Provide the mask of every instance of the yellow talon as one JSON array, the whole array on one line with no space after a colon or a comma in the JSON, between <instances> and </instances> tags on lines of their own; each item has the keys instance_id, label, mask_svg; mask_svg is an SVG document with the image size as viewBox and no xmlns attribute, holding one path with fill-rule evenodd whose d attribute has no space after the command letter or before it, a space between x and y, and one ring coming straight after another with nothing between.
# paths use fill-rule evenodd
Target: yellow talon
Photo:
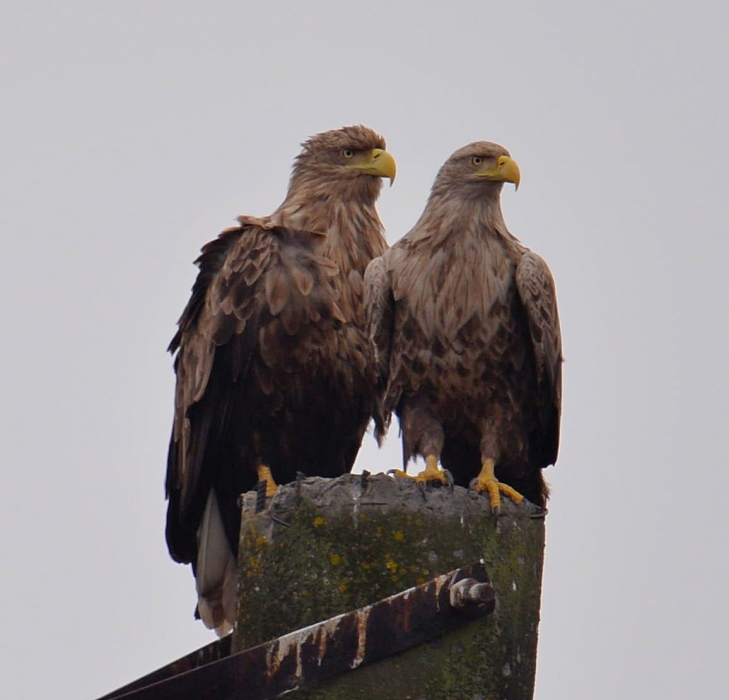
<instances>
[{"instance_id":1,"label":"yellow talon","mask_svg":"<svg viewBox=\"0 0 729 700\"><path fill-rule=\"evenodd\" d=\"M438 463L438 458L434 455L428 455L426 458L426 466L425 470L421 472L414 477L409 476L405 471L399 470L391 470L391 474L398 478L410 478L415 480L416 482L425 484L437 482L446 485L450 485L452 481L448 472L439 468Z\"/></svg>"},{"instance_id":2,"label":"yellow talon","mask_svg":"<svg viewBox=\"0 0 729 700\"><path fill-rule=\"evenodd\" d=\"M438 465L438 458L434 455L428 455L426 458L426 469L418 474L415 478L416 482L425 483L439 482L445 485L449 484L448 476L445 471L440 469Z\"/></svg>"},{"instance_id":3,"label":"yellow talon","mask_svg":"<svg viewBox=\"0 0 729 700\"><path fill-rule=\"evenodd\" d=\"M278 490L278 486L273 478L270 467L262 464L257 467L257 473L259 482L262 481L266 483L266 497L269 498L274 496Z\"/></svg>"},{"instance_id":4,"label":"yellow talon","mask_svg":"<svg viewBox=\"0 0 729 700\"><path fill-rule=\"evenodd\" d=\"M487 459L483 461L481 471L471 484L471 488L478 492L488 492L492 512L498 512L501 505L501 493L508 497L516 504L521 504L523 500L523 496L510 486L500 483L495 477L494 469L495 463L493 459Z\"/></svg>"}]
</instances>

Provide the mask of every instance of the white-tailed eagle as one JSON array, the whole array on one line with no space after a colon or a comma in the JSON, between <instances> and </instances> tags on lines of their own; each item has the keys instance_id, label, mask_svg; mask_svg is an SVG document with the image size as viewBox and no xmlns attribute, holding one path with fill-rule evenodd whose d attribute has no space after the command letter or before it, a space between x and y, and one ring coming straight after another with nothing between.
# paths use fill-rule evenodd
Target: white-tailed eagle
<instances>
[{"instance_id":1,"label":"white-tailed eagle","mask_svg":"<svg viewBox=\"0 0 729 700\"><path fill-rule=\"evenodd\" d=\"M362 125L321 133L306 141L294 165L286 199L268 218L238 217L239 224L204 246L197 262L200 271L169 350L175 354L176 388L174 423L169 448L166 483L168 502L166 537L172 559L193 565L198 591L198 612L207 626L224 633L235 617L235 565L240 519L237 499L260 480L267 481L269 496L278 484L293 480L297 472L328 477L341 475L351 469L375 404L376 383L363 307L363 278L368 263L387 249L375 204L385 177L395 179L395 163L382 137Z\"/></svg>"},{"instance_id":2,"label":"white-tailed eagle","mask_svg":"<svg viewBox=\"0 0 729 700\"><path fill-rule=\"evenodd\" d=\"M505 148L489 142L475 142L455 152L440 169L425 210L413 229L369 266L365 279L370 335L375 347L378 376L386 389L376 417L377 434L382 437L392 411L398 415L402 434L404 464L418 454L426 459L426 469L417 479L446 481L437 464L449 470L457 484L488 492L493 510L499 509L501 491L519 502L521 494L542 507L549 493L541 471L557 459L560 426L562 349L555 288L548 265L509 232L502 216L500 196L504 181L518 184L521 173Z\"/></svg>"}]
</instances>

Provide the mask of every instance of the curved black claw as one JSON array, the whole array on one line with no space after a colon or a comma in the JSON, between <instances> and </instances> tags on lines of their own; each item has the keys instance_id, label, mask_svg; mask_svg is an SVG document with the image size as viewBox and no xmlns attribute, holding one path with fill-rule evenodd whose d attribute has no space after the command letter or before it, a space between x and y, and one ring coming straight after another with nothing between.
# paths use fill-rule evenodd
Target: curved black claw
<instances>
[{"instance_id":1,"label":"curved black claw","mask_svg":"<svg viewBox=\"0 0 729 700\"><path fill-rule=\"evenodd\" d=\"M451 491L453 491L455 483L454 478L450 470L444 468L443 473L446 477L448 482L448 486Z\"/></svg>"},{"instance_id":2,"label":"curved black claw","mask_svg":"<svg viewBox=\"0 0 729 700\"><path fill-rule=\"evenodd\" d=\"M473 487L478 483L478 480L475 476L469 483L469 490L473 490L480 496L484 496L490 502L490 496L488 491L479 491ZM501 510L502 509L498 506L491 508L491 514L495 520L499 517Z\"/></svg>"},{"instance_id":3,"label":"curved black claw","mask_svg":"<svg viewBox=\"0 0 729 700\"><path fill-rule=\"evenodd\" d=\"M256 495L255 513L261 513L265 508L266 502L267 482L262 480L257 482L255 487Z\"/></svg>"}]
</instances>

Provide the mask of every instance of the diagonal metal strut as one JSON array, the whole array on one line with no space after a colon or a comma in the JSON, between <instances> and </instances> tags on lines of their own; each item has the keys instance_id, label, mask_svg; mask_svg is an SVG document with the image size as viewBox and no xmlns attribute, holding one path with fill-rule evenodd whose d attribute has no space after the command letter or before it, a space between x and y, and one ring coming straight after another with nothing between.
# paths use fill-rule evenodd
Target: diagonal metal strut
<instances>
[{"instance_id":1,"label":"diagonal metal strut","mask_svg":"<svg viewBox=\"0 0 729 700\"><path fill-rule=\"evenodd\" d=\"M174 699L265 700L295 689L338 676L360 666L380 660L435 639L493 611L495 606L495 594L483 563L461 568L367 606L301 629L247 650L208 663L208 659L226 655L224 651L211 653L212 644L196 652L203 664L194 668L196 655L191 655L106 696L101 700L170 700Z\"/></svg>"}]
</instances>

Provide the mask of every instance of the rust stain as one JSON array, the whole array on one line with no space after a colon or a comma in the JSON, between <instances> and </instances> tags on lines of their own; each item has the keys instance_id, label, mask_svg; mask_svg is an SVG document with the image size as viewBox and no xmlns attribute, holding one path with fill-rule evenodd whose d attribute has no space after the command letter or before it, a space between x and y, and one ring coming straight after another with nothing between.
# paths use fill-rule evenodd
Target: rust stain
<instances>
[{"instance_id":1,"label":"rust stain","mask_svg":"<svg viewBox=\"0 0 729 700\"><path fill-rule=\"evenodd\" d=\"M349 668L356 668L361 665L365 658L367 642L367 628L371 610L371 606L356 611L357 645L357 650L355 656Z\"/></svg>"}]
</instances>

